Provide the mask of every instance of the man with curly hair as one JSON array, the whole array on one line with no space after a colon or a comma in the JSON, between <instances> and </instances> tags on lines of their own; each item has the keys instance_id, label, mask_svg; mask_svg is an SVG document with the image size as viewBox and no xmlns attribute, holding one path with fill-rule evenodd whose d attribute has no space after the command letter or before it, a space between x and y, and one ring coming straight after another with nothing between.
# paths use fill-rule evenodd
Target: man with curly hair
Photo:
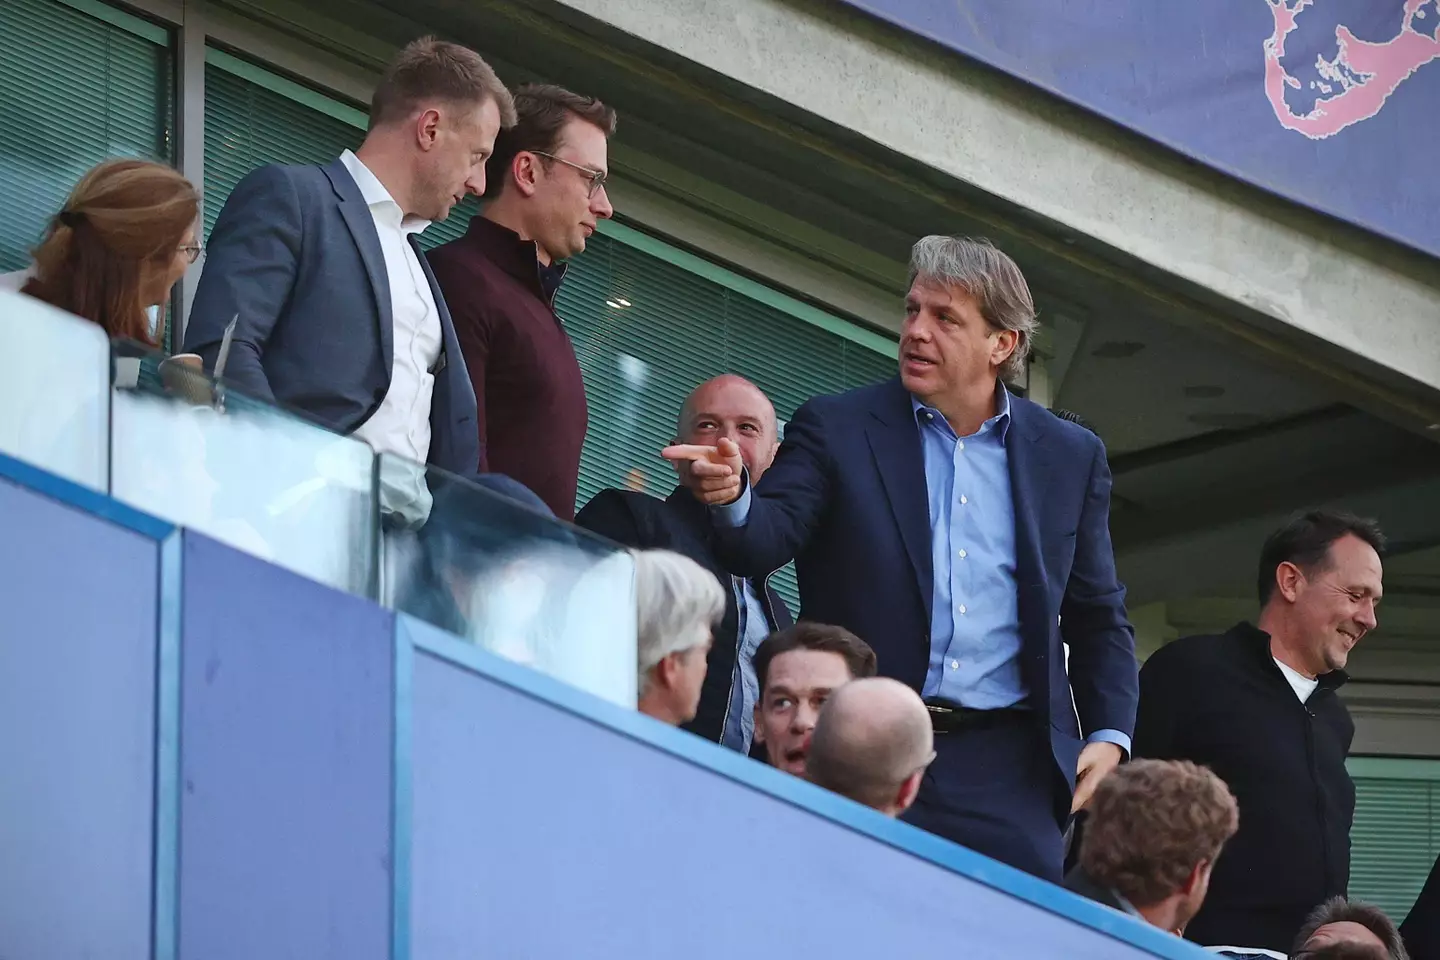
<instances>
[{"instance_id":1,"label":"man with curly hair","mask_svg":"<svg viewBox=\"0 0 1440 960\"><path fill-rule=\"evenodd\" d=\"M1212 771L1186 761L1138 760L1116 769L1099 785L1090 806L1078 864L1066 879L1066 888L1179 935L1204 902L1212 867L1225 843L1238 829L1237 803L1226 786Z\"/></svg>"}]
</instances>

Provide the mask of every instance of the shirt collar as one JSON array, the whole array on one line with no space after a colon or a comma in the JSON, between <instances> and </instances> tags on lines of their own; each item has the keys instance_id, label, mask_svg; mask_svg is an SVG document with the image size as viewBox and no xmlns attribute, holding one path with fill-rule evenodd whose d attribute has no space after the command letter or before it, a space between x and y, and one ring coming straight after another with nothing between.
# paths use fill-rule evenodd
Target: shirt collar
<instances>
[{"instance_id":1,"label":"shirt collar","mask_svg":"<svg viewBox=\"0 0 1440 960\"><path fill-rule=\"evenodd\" d=\"M1122 894L1116 888L1110 888L1110 892L1120 906L1122 912L1134 917L1144 920L1145 919L1131 901Z\"/></svg>"},{"instance_id":2,"label":"shirt collar","mask_svg":"<svg viewBox=\"0 0 1440 960\"><path fill-rule=\"evenodd\" d=\"M421 233L430 225L431 221L416 217L405 215L389 191L368 167L348 148L341 155L340 159L356 183L365 202L372 210L376 207L385 206L401 213L400 229L407 234Z\"/></svg>"},{"instance_id":3,"label":"shirt collar","mask_svg":"<svg viewBox=\"0 0 1440 960\"><path fill-rule=\"evenodd\" d=\"M983 433L989 428L993 427L1002 443L1005 441L1011 421L1011 397L1003 382L997 380L996 391L996 414L984 422L977 433ZM948 423L938 409L926 405L912 394L912 408L918 422L924 419L922 415L927 414L943 423Z\"/></svg>"},{"instance_id":4,"label":"shirt collar","mask_svg":"<svg viewBox=\"0 0 1440 960\"><path fill-rule=\"evenodd\" d=\"M1269 634L1246 620L1231 628L1231 632L1239 636L1246 645L1260 658L1262 663L1268 661L1271 669L1283 679L1284 673L1271 650L1271 638ZM1349 679L1349 674L1343 669L1336 669L1316 677L1317 689L1335 690L1344 685Z\"/></svg>"}]
</instances>

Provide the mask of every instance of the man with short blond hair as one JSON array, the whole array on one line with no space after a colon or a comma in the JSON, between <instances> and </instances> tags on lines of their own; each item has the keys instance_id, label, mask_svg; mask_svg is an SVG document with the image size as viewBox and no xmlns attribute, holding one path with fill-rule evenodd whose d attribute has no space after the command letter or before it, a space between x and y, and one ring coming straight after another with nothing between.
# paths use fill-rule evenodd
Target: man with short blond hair
<instances>
[{"instance_id":1,"label":"man with short blond hair","mask_svg":"<svg viewBox=\"0 0 1440 960\"><path fill-rule=\"evenodd\" d=\"M432 221L443 220L461 198L485 190L485 165L500 130L516 120L512 97L480 55L462 46L428 37L411 42L389 63L374 92L369 129L361 146L322 166L265 166L247 175L231 192L208 240L206 259L185 333L185 347L214 368L228 324L236 322L224 378L251 396L290 406L341 433L357 435L377 451L467 476L476 473L480 459L474 426L476 403L448 307L417 240ZM411 477L396 481L407 489L386 495L385 504L415 520L429 510L424 484Z\"/></svg>"},{"instance_id":2,"label":"man with short blond hair","mask_svg":"<svg viewBox=\"0 0 1440 960\"><path fill-rule=\"evenodd\" d=\"M1179 935L1199 910L1205 898L1213 865L1238 825L1237 805L1225 784L1213 772L1186 761L1138 760L1117 769L1101 782L1090 804L1077 867L1065 881L1069 889L1145 920L1152 925Z\"/></svg>"},{"instance_id":3,"label":"man with short blond hair","mask_svg":"<svg viewBox=\"0 0 1440 960\"><path fill-rule=\"evenodd\" d=\"M476 431L481 450L481 469L509 475L537 493L558 518L574 518L581 452L588 421L584 383L574 348L553 306L569 259L581 253L600 222L614 214L607 194L608 140L616 128L616 113L601 101L548 84L520 86L515 95L517 122L498 137L484 212L472 220L465 235L432 251L434 269L455 313L457 330L478 404Z\"/></svg>"}]
</instances>

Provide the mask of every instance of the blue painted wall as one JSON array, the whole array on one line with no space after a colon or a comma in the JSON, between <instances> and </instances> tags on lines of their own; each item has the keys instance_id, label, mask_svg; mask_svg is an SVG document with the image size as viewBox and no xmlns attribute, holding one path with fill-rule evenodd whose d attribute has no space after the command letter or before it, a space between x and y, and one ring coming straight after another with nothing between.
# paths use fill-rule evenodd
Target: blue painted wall
<instances>
[{"instance_id":1,"label":"blue painted wall","mask_svg":"<svg viewBox=\"0 0 1440 960\"><path fill-rule=\"evenodd\" d=\"M43 496L15 484L16 463L0 456L0 520L7 532L0 579L0 959L453 960L457 958L919 956L941 951L972 956L1098 958L1207 956L1157 931L696 738L484 653L438 630L356 599L30 470Z\"/></svg>"},{"instance_id":2,"label":"blue painted wall","mask_svg":"<svg viewBox=\"0 0 1440 960\"><path fill-rule=\"evenodd\" d=\"M1153 954L1102 930L1083 926L1061 910L1182 958L1208 955L1125 918L715 746L632 713L611 713L579 695L561 695L617 727L599 723L454 662L453 658L545 688L419 623L402 619L400 628L432 651L417 651L413 665L411 955L419 960L466 957L706 958L887 957L953 956L1116 960ZM956 873L911 851L962 860L972 876ZM1038 908L1006 890L1037 897L1050 907ZM974 877L987 876L1002 888L983 885ZM873 830L901 846L859 831Z\"/></svg>"},{"instance_id":3,"label":"blue painted wall","mask_svg":"<svg viewBox=\"0 0 1440 960\"><path fill-rule=\"evenodd\" d=\"M0 956L7 960L105 958L137 960L151 956L153 750L160 545L155 539L60 503L0 477L0 748Z\"/></svg>"},{"instance_id":4,"label":"blue painted wall","mask_svg":"<svg viewBox=\"0 0 1440 960\"><path fill-rule=\"evenodd\" d=\"M184 535L184 569L180 887L180 957L210 960L380 960L389 956L390 910L393 619L390 613L197 535Z\"/></svg>"}]
</instances>

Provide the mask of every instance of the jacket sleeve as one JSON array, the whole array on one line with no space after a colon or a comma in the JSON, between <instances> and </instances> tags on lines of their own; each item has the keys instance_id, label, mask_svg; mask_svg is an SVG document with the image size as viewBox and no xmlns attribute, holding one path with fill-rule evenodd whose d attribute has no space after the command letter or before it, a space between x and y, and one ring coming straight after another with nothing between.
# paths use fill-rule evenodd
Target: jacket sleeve
<instances>
[{"instance_id":1,"label":"jacket sleeve","mask_svg":"<svg viewBox=\"0 0 1440 960\"><path fill-rule=\"evenodd\" d=\"M275 401L262 364L266 346L290 298L296 278L303 237L303 223L296 192L284 167L266 166L247 175L230 194L211 233L206 250L206 259L185 331L184 350L202 355L206 369L213 370L226 325L239 316L224 378L255 398Z\"/></svg>"},{"instance_id":2,"label":"jacket sleeve","mask_svg":"<svg viewBox=\"0 0 1440 960\"><path fill-rule=\"evenodd\" d=\"M711 509L720 560L734 576L762 577L791 561L802 551L825 512L834 483L835 466L826 447L823 419L812 401L801 406L786 426L784 442L773 464L750 492L748 515L736 526L722 521L720 509Z\"/></svg>"},{"instance_id":3,"label":"jacket sleeve","mask_svg":"<svg viewBox=\"0 0 1440 960\"><path fill-rule=\"evenodd\" d=\"M479 472L490 472L486 391L489 357L494 326L484 291L468 266L462 260L443 248L429 255L430 266L444 295L476 400L476 424L479 446Z\"/></svg>"},{"instance_id":4,"label":"jacket sleeve","mask_svg":"<svg viewBox=\"0 0 1440 960\"><path fill-rule=\"evenodd\" d=\"M612 489L605 489L596 494L578 513L575 520L576 525L625 546L637 548L643 547L637 522L620 491Z\"/></svg>"},{"instance_id":5,"label":"jacket sleeve","mask_svg":"<svg viewBox=\"0 0 1440 960\"><path fill-rule=\"evenodd\" d=\"M1062 636L1069 648L1069 676L1082 731L1086 736L1105 728L1133 736L1138 698L1138 665L1135 654L1133 629L1127 619L1124 602L1125 592L1117 577L1109 528L1109 512L1112 481L1102 444L1096 439L1088 486L1077 530L1072 568L1060 610Z\"/></svg>"}]
</instances>

